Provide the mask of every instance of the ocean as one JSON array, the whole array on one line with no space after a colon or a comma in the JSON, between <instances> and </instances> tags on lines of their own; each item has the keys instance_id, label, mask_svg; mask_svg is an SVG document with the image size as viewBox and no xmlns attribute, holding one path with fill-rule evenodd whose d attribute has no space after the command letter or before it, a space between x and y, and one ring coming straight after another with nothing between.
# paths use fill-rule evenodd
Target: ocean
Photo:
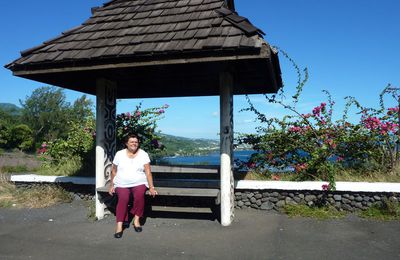
<instances>
[{"instance_id":1,"label":"ocean","mask_svg":"<svg viewBox=\"0 0 400 260\"><path fill-rule=\"evenodd\" d=\"M209 154L204 155L188 156L182 156L166 157L162 158L162 162L173 165L219 165L220 163L220 153L218 152L214 152ZM239 159L242 161L247 161L250 157L255 151L249 150L245 150L243 151L234 151L234 160Z\"/></svg>"}]
</instances>

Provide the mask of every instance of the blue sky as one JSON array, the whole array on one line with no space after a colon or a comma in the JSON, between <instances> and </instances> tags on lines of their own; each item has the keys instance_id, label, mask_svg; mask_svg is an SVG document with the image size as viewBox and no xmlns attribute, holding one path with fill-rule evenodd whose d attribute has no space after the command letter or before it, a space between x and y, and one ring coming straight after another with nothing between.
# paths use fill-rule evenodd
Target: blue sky
<instances>
[{"instance_id":1,"label":"blue sky","mask_svg":"<svg viewBox=\"0 0 400 260\"><path fill-rule=\"evenodd\" d=\"M235 0L236 8L239 14L246 17L254 24L266 33L265 39L272 45L278 46L285 51L301 66L309 69L310 77L297 108L302 112L310 112L313 107L326 100L321 90L326 89L331 93L336 103L335 117L340 117L343 108L345 96L355 96L364 106L378 106L378 94L389 83L400 88L400 28L398 20L398 14L400 10L400 0L354 0L350 1L340 0L331 1L327 0L283 0L279 1L257 0ZM78 25L90 16L90 8L102 5L106 0L15 0L0 2L1 17L0 64L4 65L19 57L19 52L39 44L57 35L61 32ZM218 138L219 126L219 97L183 98L123 100L118 103L117 112L129 112L141 101L144 107L159 106L168 103L170 107L159 124L159 129L164 133L188 137ZM44 84L12 76L11 72L0 66L0 103L13 103L19 106L19 100L29 96L34 89ZM236 132L253 132L257 125L251 113L239 113L239 110L246 107L244 96L234 96L234 120ZM282 56L281 64L285 89L289 96L293 91L296 80L294 70ZM261 95L250 96L257 107L269 116L285 115L286 111L275 105L267 104ZM66 90L67 100L72 102L83 94L77 92ZM394 104L393 100L388 100L389 104Z\"/></svg>"}]
</instances>

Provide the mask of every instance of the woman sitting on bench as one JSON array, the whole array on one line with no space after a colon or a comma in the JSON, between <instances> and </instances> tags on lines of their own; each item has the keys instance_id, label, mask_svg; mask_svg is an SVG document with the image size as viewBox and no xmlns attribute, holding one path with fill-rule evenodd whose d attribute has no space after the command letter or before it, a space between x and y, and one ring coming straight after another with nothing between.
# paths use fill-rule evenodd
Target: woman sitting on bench
<instances>
[{"instance_id":1,"label":"woman sitting on bench","mask_svg":"<svg viewBox=\"0 0 400 260\"><path fill-rule=\"evenodd\" d=\"M109 192L111 195L115 192L118 197L118 201L116 209L116 230L114 236L116 238L121 238L123 233L124 223L128 223L129 227L128 210L128 206L131 193L133 196L133 206L130 212L134 217L133 225L135 232L141 232L142 228L140 222L140 218L143 216L145 200L145 193L148 187L150 194L154 197L157 193L153 184L153 180L150 167L150 160L148 154L143 150L139 148L140 144L139 139L136 135L131 134L126 137L125 144L126 148L117 152L113 161L111 177L111 182Z\"/></svg>"}]
</instances>

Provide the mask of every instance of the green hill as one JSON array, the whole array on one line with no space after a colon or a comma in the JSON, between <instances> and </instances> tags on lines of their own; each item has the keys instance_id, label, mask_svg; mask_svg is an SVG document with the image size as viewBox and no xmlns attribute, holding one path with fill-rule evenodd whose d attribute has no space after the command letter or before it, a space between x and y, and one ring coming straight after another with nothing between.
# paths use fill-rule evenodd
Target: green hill
<instances>
[{"instance_id":1,"label":"green hill","mask_svg":"<svg viewBox=\"0 0 400 260\"><path fill-rule=\"evenodd\" d=\"M206 154L210 152L215 151L219 149L219 140L205 139L187 138L164 134L160 134L161 138L161 142L165 147L166 155L195 155Z\"/></svg>"},{"instance_id":2,"label":"green hill","mask_svg":"<svg viewBox=\"0 0 400 260\"><path fill-rule=\"evenodd\" d=\"M0 103L0 110L8 114L15 115L19 115L21 112L21 108L13 104L9 103Z\"/></svg>"}]
</instances>

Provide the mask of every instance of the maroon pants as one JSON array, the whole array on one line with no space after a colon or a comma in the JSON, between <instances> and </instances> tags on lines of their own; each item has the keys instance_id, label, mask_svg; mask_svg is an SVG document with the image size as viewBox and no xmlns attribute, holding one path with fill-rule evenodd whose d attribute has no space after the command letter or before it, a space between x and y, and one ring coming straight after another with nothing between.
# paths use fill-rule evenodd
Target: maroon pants
<instances>
[{"instance_id":1,"label":"maroon pants","mask_svg":"<svg viewBox=\"0 0 400 260\"><path fill-rule=\"evenodd\" d=\"M137 216L141 217L143 216L145 200L145 192L147 188L144 184L137 186L128 188L124 188L118 187L115 190L118 196L118 201L116 211L116 221L121 222L128 221L128 206L130 199L130 194L134 195L133 196L133 205L130 212L133 216Z\"/></svg>"}]
</instances>

